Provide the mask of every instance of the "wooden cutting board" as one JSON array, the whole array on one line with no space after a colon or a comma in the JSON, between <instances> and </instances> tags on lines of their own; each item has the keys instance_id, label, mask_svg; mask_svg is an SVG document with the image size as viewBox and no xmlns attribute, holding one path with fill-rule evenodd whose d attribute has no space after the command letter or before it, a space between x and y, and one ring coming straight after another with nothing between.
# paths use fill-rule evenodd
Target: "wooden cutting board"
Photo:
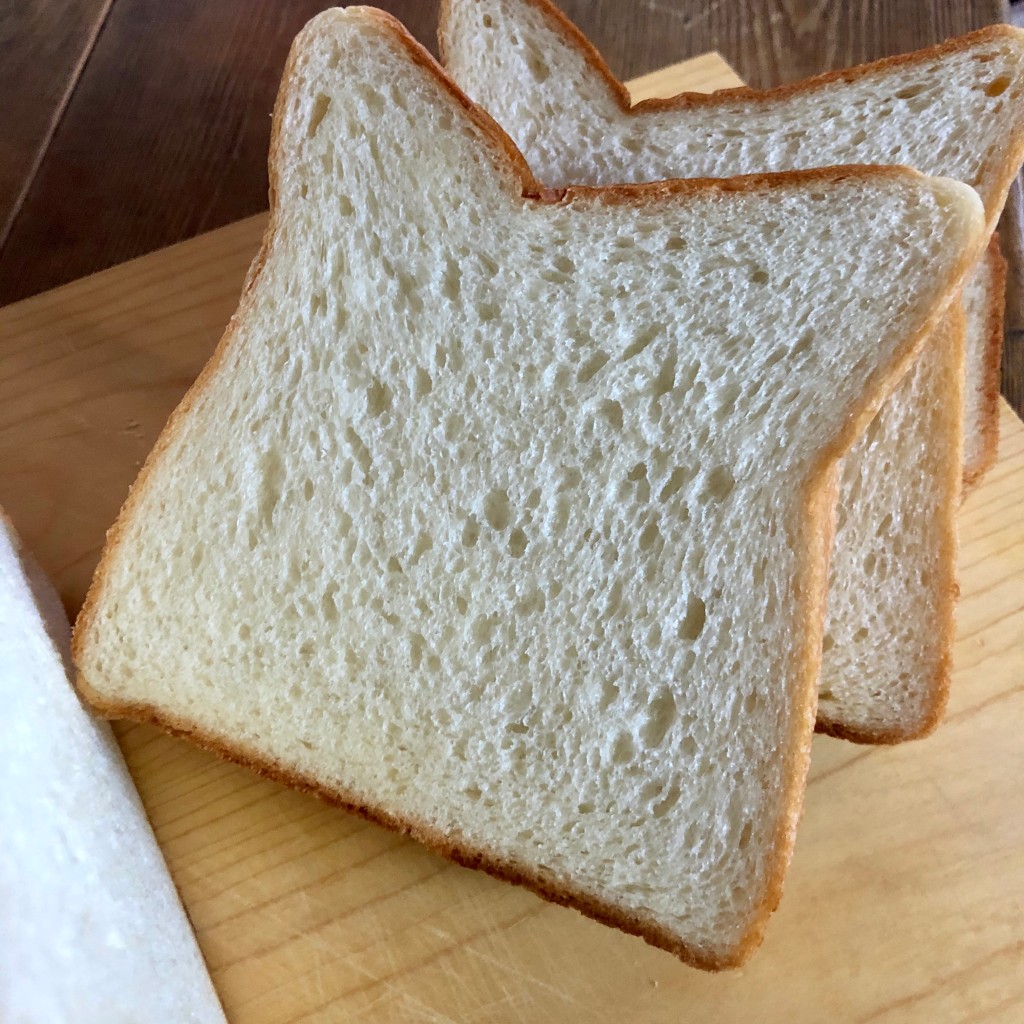
<instances>
[{"instance_id":1,"label":"wooden cutting board","mask_svg":"<svg viewBox=\"0 0 1024 1024\"><path fill-rule=\"evenodd\" d=\"M932 739L895 748L868 748L817 737L803 824L782 904L759 954L742 970L713 977L683 966L668 955L524 892L452 865L407 841L141 726L121 727L119 736L232 1022L278 1024L349 1021L456 1022L876 1022L1021 1021L1024 1013L1024 425L1004 405L999 462L962 510L962 583L954 687L947 721ZM232 312L264 221L255 218L0 310L0 501L60 589L70 611L77 611L107 528L158 430L205 360ZM636 96L730 86L738 80L719 58L712 54L633 83Z\"/></svg>"}]
</instances>

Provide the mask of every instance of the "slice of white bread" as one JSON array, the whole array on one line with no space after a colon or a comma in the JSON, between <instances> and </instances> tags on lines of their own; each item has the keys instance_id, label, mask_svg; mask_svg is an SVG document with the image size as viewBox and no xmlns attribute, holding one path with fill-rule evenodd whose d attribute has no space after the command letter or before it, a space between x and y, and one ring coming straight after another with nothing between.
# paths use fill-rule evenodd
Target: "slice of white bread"
<instances>
[{"instance_id":1,"label":"slice of white bread","mask_svg":"<svg viewBox=\"0 0 1024 1024\"><path fill-rule=\"evenodd\" d=\"M1007 266L1000 248L998 235L994 233L984 257L967 280L963 290L963 303L968 326L967 351L973 355L966 363L965 422L975 426L965 433L964 451L964 490L975 486L995 461L997 455L1001 359L1004 331Z\"/></svg>"},{"instance_id":2,"label":"slice of white bread","mask_svg":"<svg viewBox=\"0 0 1024 1024\"><path fill-rule=\"evenodd\" d=\"M20 1024L104 1024L114 1021L224 1022L224 1017L189 924L111 730L83 707L70 681L70 629L55 592L23 550L6 518L0 513L0 698L5 712L0 747L0 1020Z\"/></svg>"},{"instance_id":3,"label":"slice of white bread","mask_svg":"<svg viewBox=\"0 0 1024 1024\"><path fill-rule=\"evenodd\" d=\"M994 230L1011 183L1024 157L1024 31L1007 25L992 26L932 48L765 91L743 89L645 100L631 107L628 93L584 35L548 0L441 0L439 45L446 68L462 89L496 119L519 146L536 177L547 187L756 173L841 164L899 164L966 182L976 188L984 201L990 232ZM986 467L985 456L998 429L997 406L990 402L968 404L965 480L977 481ZM1002 295L997 287L971 315L967 364L977 379L998 380L998 352L988 343L990 310Z\"/></svg>"},{"instance_id":4,"label":"slice of white bread","mask_svg":"<svg viewBox=\"0 0 1024 1024\"><path fill-rule=\"evenodd\" d=\"M634 107L592 47L548 0L447 0L442 6L440 45L455 79L510 132L545 185L600 184L711 174L737 174L836 162L907 163L977 185L993 225L1024 148L1024 32L1002 27L975 34L953 44L764 93L743 90L644 102ZM963 383L952 380L952 366L964 366L958 345L942 344L951 365L931 367L905 382L882 411L871 436L855 446L844 469L839 498L841 513L830 586L833 596L823 666L819 729L862 742L892 742L925 736L938 724L945 708L951 671L956 551L955 507L959 502L963 422L968 423L965 480L975 482L994 457L997 427L1002 292L990 256L980 262L966 293L968 382L964 414Z\"/></svg>"},{"instance_id":5,"label":"slice of white bread","mask_svg":"<svg viewBox=\"0 0 1024 1024\"><path fill-rule=\"evenodd\" d=\"M954 633L957 543L956 520L960 494L965 318L961 304L955 303L916 363L842 462L835 539L829 572L828 615L824 640L817 723L819 731L862 742L896 742L928 734L940 721L947 701Z\"/></svg>"},{"instance_id":6,"label":"slice of white bread","mask_svg":"<svg viewBox=\"0 0 1024 1024\"><path fill-rule=\"evenodd\" d=\"M225 339L161 436L112 531L74 635L80 688L105 714L151 721L425 842L451 858L522 884L710 968L740 963L755 945L779 897L801 807L816 702L836 461L915 357L983 246L984 211L969 187L899 169L844 169L726 181L541 192L515 148L390 16L353 7L319 15L294 42L275 112L269 230Z\"/></svg>"}]
</instances>

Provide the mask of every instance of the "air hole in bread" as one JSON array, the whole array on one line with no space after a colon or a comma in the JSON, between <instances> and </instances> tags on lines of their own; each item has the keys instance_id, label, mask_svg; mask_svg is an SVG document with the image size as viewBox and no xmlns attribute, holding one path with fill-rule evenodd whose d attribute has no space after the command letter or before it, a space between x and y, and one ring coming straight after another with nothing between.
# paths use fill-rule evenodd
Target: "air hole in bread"
<instances>
[{"instance_id":1,"label":"air hole in bread","mask_svg":"<svg viewBox=\"0 0 1024 1024\"><path fill-rule=\"evenodd\" d=\"M679 785L674 783L668 787L664 795L652 808L652 813L655 818L662 818L677 804L681 796L681 791Z\"/></svg>"},{"instance_id":2,"label":"air hole in bread","mask_svg":"<svg viewBox=\"0 0 1024 1024\"><path fill-rule=\"evenodd\" d=\"M367 390L366 397L368 414L374 418L378 418L391 409L392 399L390 389L378 379L374 378Z\"/></svg>"},{"instance_id":3,"label":"air hole in bread","mask_svg":"<svg viewBox=\"0 0 1024 1024\"><path fill-rule=\"evenodd\" d=\"M326 587L321 600L321 608L324 618L329 622L337 622L340 615L340 610L337 601L337 597L339 590L338 584L332 582Z\"/></svg>"},{"instance_id":4,"label":"air hole in bread","mask_svg":"<svg viewBox=\"0 0 1024 1024\"><path fill-rule=\"evenodd\" d=\"M421 532L417 538L411 555L409 561L410 566L415 566L419 562L423 555L432 549L433 545L433 540L428 534Z\"/></svg>"},{"instance_id":5,"label":"air hole in bread","mask_svg":"<svg viewBox=\"0 0 1024 1024\"><path fill-rule=\"evenodd\" d=\"M617 736L613 744L611 752L611 760L613 764L627 764L631 762L635 755L635 744L631 735L625 732L620 732Z\"/></svg>"},{"instance_id":6,"label":"air hole in bread","mask_svg":"<svg viewBox=\"0 0 1024 1024\"><path fill-rule=\"evenodd\" d=\"M461 540L464 546L472 548L477 543L480 532L480 527L479 523L474 516L469 516L463 528Z\"/></svg>"},{"instance_id":7,"label":"air hole in bread","mask_svg":"<svg viewBox=\"0 0 1024 1024\"><path fill-rule=\"evenodd\" d=\"M659 502L665 502L679 492L689 481L692 477L690 471L683 467L676 467L671 474L659 493L658 498Z\"/></svg>"},{"instance_id":8,"label":"air hole in bread","mask_svg":"<svg viewBox=\"0 0 1024 1024\"><path fill-rule=\"evenodd\" d=\"M649 749L656 749L660 747L676 718L677 709L673 694L668 688L663 686L655 694L650 701L646 710L645 719L640 729L640 737L645 746Z\"/></svg>"},{"instance_id":9,"label":"air hole in bread","mask_svg":"<svg viewBox=\"0 0 1024 1024\"><path fill-rule=\"evenodd\" d=\"M701 496L702 500L724 501L731 493L734 488L735 483L732 472L726 467L722 466L715 466L707 476Z\"/></svg>"},{"instance_id":10,"label":"air hole in bread","mask_svg":"<svg viewBox=\"0 0 1024 1024\"><path fill-rule=\"evenodd\" d=\"M540 53L532 50L527 56L527 63L531 73L537 83L543 83L551 76L550 68Z\"/></svg>"},{"instance_id":11,"label":"air hole in bread","mask_svg":"<svg viewBox=\"0 0 1024 1024\"><path fill-rule=\"evenodd\" d=\"M640 550L649 550L654 547L661 537L660 529L656 520L653 520L644 527L639 536L638 543Z\"/></svg>"},{"instance_id":12,"label":"air hole in bread","mask_svg":"<svg viewBox=\"0 0 1024 1024\"><path fill-rule=\"evenodd\" d=\"M986 96L991 97L996 97L1001 95L1006 91L1010 84L1010 78L1006 75L1002 75L993 80L986 86L984 91Z\"/></svg>"},{"instance_id":13,"label":"air hole in bread","mask_svg":"<svg viewBox=\"0 0 1024 1024\"><path fill-rule=\"evenodd\" d=\"M691 593L687 600L687 606L684 616L680 622L677 631L677 636L682 642L692 644L699 638L704 628L706 620L706 609L704 601Z\"/></svg>"},{"instance_id":14,"label":"air hole in bread","mask_svg":"<svg viewBox=\"0 0 1024 1024\"><path fill-rule=\"evenodd\" d=\"M369 450L359 435L350 425L345 428L345 438L362 473L365 483L371 483L372 457Z\"/></svg>"},{"instance_id":15,"label":"air hole in bread","mask_svg":"<svg viewBox=\"0 0 1024 1024\"><path fill-rule=\"evenodd\" d=\"M741 851L745 851L749 846L752 838L753 830L753 823L749 820L744 823L737 841L737 845Z\"/></svg>"},{"instance_id":16,"label":"air hole in bread","mask_svg":"<svg viewBox=\"0 0 1024 1024\"><path fill-rule=\"evenodd\" d=\"M670 351L668 355L664 358L652 385L652 398L656 403L665 395L671 392L675 385L677 361L675 351Z\"/></svg>"},{"instance_id":17,"label":"air hole in bread","mask_svg":"<svg viewBox=\"0 0 1024 1024\"><path fill-rule=\"evenodd\" d=\"M331 105L331 98L322 93L318 93L313 102L310 118L307 128L307 137L311 138L315 137Z\"/></svg>"},{"instance_id":18,"label":"air hole in bread","mask_svg":"<svg viewBox=\"0 0 1024 1024\"><path fill-rule=\"evenodd\" d=\"M457 263L453 260L449 259L446 264L442 280L442 295L451 302L455 302L460 298L462 282L462 273Z\"/></svg>"},{"instance_id":19,"label":"air hole in bread","mask_svg":"<svg viewBox=\"0 0 1024 1024\"><path fill-rule=\"evenodd\" d=\"M589 382L608 362L611 357L605 352L600 350L588 357L577 373L577 380L581 383Z\"/></svg>"},{"instance_id":20,"label":"air hole in bread","mask_svg":"<svg viewBox=\"0 0 1024 1024\"><path fill-rule=\"evenodd\" d=\"M483 512L485 520L491 528L499 532L503 531L508 527L511 516L511 504L506 490L493 489L485 498L483 505Z\"/></svg>"},{"instance_id":21,"label":"air hole in bread","mask_svg":"<svg viewBox=\"0 0 1024 1024\"><path fill-rule=\"evenodd\" d=\"M599 406L599 414L610 426L617 430L621 430L623 426L623 413L621 404L613 400L603 400Z\"/></svg>"},{"instance_id":22,"label":"air hole in bread","mask_svg":"<svg viewBox=\"0 0 1024 1024\"><path fill-rule=\"evenodd\" d=\"M526 534L521 528L517 527L510 532L508 543L508 549L511 556L515 558L519 558L524 554L528 544L528 539Z\"/></svg>"},{"instance_id":23,"label":"air hole in bread","mask_svg":"<svg viewBox=\"0 0 1024 1024\"><path fill-rule=\"evenodd\" d=\"M418 401L423 399L433 390L433 381L429 373L423 367L417 367L414 373L413 388L413 397Z\"/></svg>"}]
</instances>

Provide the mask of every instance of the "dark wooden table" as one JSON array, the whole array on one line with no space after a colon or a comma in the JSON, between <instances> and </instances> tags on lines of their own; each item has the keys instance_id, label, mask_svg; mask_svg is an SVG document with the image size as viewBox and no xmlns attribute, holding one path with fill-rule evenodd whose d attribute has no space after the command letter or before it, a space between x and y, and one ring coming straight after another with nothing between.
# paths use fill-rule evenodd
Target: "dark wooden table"
<instances>
[{"instance_id":1,"label":"dark wooden table","mask_svg":"<svg viewBox=\"0 0 1024 1024\"><path fill-rule=\"evenodd\" d=\"M0 306L265 209L266 159L272 103L290 41L303 23L329 4L318 0L0 0ZM1006 0L562 0L564 10L599 47L618 76L627 78L708 50L718 50L749 84L766 86L925 45L1008 17ZM377 0L435 52L436 0ZM1004 368L1004 391L1019 412L1024 408L1024 331L1010 333Z\"/></svg>"}]
</instances>

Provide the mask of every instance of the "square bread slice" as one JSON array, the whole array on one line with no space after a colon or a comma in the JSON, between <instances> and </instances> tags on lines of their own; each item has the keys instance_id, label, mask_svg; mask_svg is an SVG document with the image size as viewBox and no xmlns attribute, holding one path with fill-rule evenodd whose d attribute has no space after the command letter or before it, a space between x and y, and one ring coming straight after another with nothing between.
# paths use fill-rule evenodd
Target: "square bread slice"
<instances>
[{"instance_id":1,"label":"square bread slice","mask_svg":"<svg viewBox=\"0 0 1024 1024\"><path fill-rule=\"evenodd\" d=\"M642 102L635 106L591 44L548 0L443 0L439 36L441 52L454 79L511 134L542 184L557 187L778 171L837 163L904 164L961 180L978 188L992 229L1024 153L1024 31L997 26L932 49L762 92L744 89ZM961 464L965 484L975 484L994 459L997 439L1003 287L996 241L966 288L966 357L946 341L937 343L950 362L944 369L935 364L908 378L881 412L870 436L855 446L843 471L830 613L818 721L820 730L862 742L892 742L926 736L939 722L945 709L951 669L957 540L954 508L959 504ZM966 387L951 376L966 358Z\"/></svg>"},{"instance_id":2,"label":"square bread slice","mask_svg":"<svg viewBox=\"0 0 1024 1024\"><path fill-rule=\"evenodd\" d=\"M970 187L903 169L855 168L733 180L542 191L512 144L391 17L367 8L322 13L295 40L276 107L270 164L272 218L237 311L213 358L167 425L111 532L74 638L80 689L103 713L152 722L423 841L450 858L524 885L711 969L740 963L757 943L779 896L799 817L814 721L837 461L917 355L984 245L984 210Z\"/></svg>"}]
</instances>

